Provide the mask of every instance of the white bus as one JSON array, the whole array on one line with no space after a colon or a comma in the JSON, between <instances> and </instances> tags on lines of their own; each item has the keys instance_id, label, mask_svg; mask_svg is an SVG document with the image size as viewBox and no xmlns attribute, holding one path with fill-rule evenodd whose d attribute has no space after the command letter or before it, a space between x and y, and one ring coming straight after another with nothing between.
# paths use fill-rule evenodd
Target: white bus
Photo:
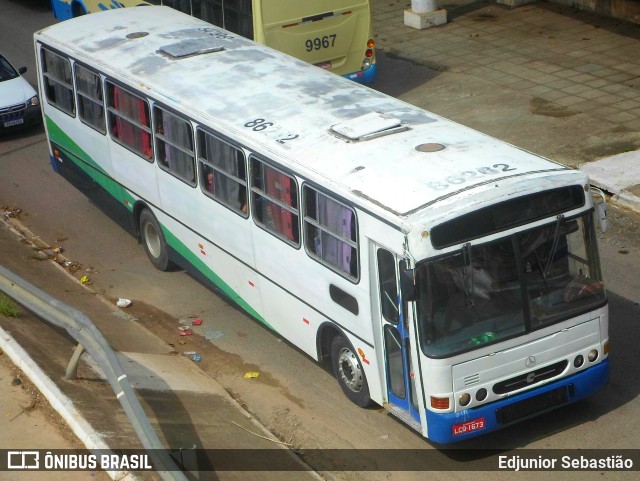
<instances>
[{"instance_id":1,"label":"white bus","mask_svg":"<svg viewBox=\"0 0 640 481\"><path fill-rule=\"evenodd\" d=\"M189 14L232 32L266 45L360 83L372 83L377 75L375 44L372 33L370 0L147 0L51 0L54 15L59 21L110 9L154 4L168 6Z\"/></svg>"},{"instance_id":2,"label":"white bus","mask_svg":"<svg viewBox=\"0 0 640 481\"><path fill-rule=\"evenodd\" d=\"M540 157L166 7L142 7L107 11L54 25L34 34L39 81L52 166L140 239L152 263L161 270L180 265L242 306L247 312L321 363L331 364L343 392L359 407L379 403L434 442L449 443L492 431L590 396L608 379L608 312L597 248L593 198L585 174Z\"/></svg>"}]
</instances>

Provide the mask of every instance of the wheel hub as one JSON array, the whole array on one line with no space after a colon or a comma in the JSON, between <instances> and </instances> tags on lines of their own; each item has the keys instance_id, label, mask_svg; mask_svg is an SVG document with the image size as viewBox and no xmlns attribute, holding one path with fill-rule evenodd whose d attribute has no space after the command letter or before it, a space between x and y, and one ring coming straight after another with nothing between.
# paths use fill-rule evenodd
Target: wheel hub
<instances>
[{"instance_id":1,"label":"wheel hub","mask_svg":"<svg viewBox=\"0 0 640 481\"><path fill-rule=\"evenodd\" d=\"M354 392L358 392L362 389L363 383L363 374L360 365L356 356L351 350L345 348L340 351L338 360L339 372L342 379L348 388Z\"/></svg>"},{"instance_id":2,"label":"wheel hub","mask_svg":"<svg viewBox=\"0 0 640 481\"><path fill-rule=\"evenodd\" d=\"M145 225L144 234L146 246L153 257L159 258L161 251L160 238L154 227L149 223Z\"/></svg>"}]
</instances>

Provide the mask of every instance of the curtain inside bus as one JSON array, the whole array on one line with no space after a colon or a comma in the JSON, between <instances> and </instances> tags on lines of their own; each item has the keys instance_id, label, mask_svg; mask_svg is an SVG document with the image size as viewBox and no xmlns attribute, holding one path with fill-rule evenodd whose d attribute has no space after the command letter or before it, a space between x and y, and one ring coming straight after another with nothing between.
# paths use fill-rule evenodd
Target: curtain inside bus
<instances>
[{"instance_id":1,"label":"curtain inside bus","mask_svg":"<svg viewBox=\"0 0 640 481\"><path fill-rule=\"evenodd\" d=\"M174 146L178 145L189 152L193 152L193 142L191 134L191 129L188 123L181 119L165 112L159 110L162 117L162 128L167 142L163 142L166 166L173 172L184 179L190 182L195 182L195 169L192 155Z\"/></svg>"},{"instance_id":2,"label":"curtain inside bus","mask_svg":"<svg viewBox=\"0 0 640 481\"><path fill-rule=\"evenodd\" d=\"M352 234L353 212L348 208L322 195L317 195L316 199L317 219L319 223L327 228L332 232L341 236L347 239L352 239ZM317 254L326 261L346 272L351 272L351 267L352 247L348 244L333 236L323 232Z\"/></svg>"},{"instance_id":3,"label":"curtain inside bus","mask_svg":"<svg viewBox=\"0 0 640 481\"><path fill-rule=\"evenodd\" d=\"M151 137L150 133L132 123L124 118L120 115L116 115L115 122L115 136L124 143L138 152L142 153L146 158L151 158ZM113 90L113 105L115 109L123 114L128 118L139 122L145 126L149 126L149 117L146 104L142 99L138 98L118 87L114 85Z\"/></svg>"},{"instance_id":4,"label":"curtain inside bus","mask_svg":"<svg viewBox=\"0 0 640 481\"><path fill-rule=\"evenodd\" d=\"M266 178L265 193L287 205L291 205L292 196L291 195L291 184L292 180L285 174L281 173L270 168L266 168ZM292 219L292 213L273 202L268 202L268 219L273 222L275 230L284 235L291 240L297 242L294 237Z\"/></svg>"},{"instance_id":5,"label":"curtain inside bus","mask_svg":"<svg viewBox=\"0 0 640 481\"><path fill-rule=\"evenodd\" d=\"M61 57L47 50L43 49L43 55L46 75L45 80L47 88L47 98L58 107L64 111L73 115L75 112L75 106L73 92L73 83L71 71L71 66L68 60Z\"/></svg>"},{"instance_id":6,"label":"curtain inside bus","mask_svg":"<svg viewBox=\"0 0 640 481\"><path fill-rule=\"evenodd\" d=\"M237 178L241 177L241 173L239 170L239 165L244 162L244 158L238 163L237 155L242 155L234 147L211 136L206 136L206 145L207 159L216 166L218 170ZM221 199L225 203L237 209L242 209L242 202L240 198L240 184L228 176L221 173L220 175L215 175L214 180L214 188L215 196Z\"/></svg>"},{"instance_id":7,"label":"curtain inside bus","mask_svg":"<svg viewBox=\"0 0 640 481\"><path fill-rule=\"evenodd\" d=\"M103 133L105 130L105 126L103 102L101 78L98 75L76 64L75 68L77 89L80 94L78 97L78 108L81 119Z\"/></svg>"}]
</instances>

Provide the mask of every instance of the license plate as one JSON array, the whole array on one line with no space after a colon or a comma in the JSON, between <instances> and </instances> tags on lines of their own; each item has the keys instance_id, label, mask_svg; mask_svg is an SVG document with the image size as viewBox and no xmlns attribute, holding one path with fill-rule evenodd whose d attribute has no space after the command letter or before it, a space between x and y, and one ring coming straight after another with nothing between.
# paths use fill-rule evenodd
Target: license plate
<instances>
[{"instance_id":1,"label":"license plate","mask_svg":"<svg viewBox=\"0 0 640 481\"><path fill-rule=\"evenodd\" d=\"M485 418L479 418L474 420L463 423L457 424L452 427L452 431L454 436L464 434L483 429L485 428Z\"/></svg>"},{"instance_id":2,"label":"license plate","mask_svg":"<svg viewBox=\"0 0 640 481\"><path fill-rule=\"evenodd\" d=\"M24 119L17 119L13 120L4 122L4 127L9 127L22 124L24 123Z\"/></svg>"}]
</instances>

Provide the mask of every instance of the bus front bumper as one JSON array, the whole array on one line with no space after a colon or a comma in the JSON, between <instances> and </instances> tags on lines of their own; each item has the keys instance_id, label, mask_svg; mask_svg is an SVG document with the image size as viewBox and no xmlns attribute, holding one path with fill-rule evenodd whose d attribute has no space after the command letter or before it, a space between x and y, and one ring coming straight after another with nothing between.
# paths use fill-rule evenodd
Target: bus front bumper
<instances>
[{"instance_id":1,"label":"bus front bumper","mask_svg":"<svg viewBox=\"0 0 640 481\"><path fill-rule=\"evenodd\" d=\"M365 70L343 75L347 79L355 81L359 83L366 84L371 83L375 81L377 77L377 64L373 63L369 68Z\"/></svg>"},{"instance_id":2,"label":"bus front bumper","mask_svg":"<svg viewBox=\"0 0 640 481\"><path fill-rule=\"evenodd\" d=\"M544 412L585 399L593 394L607 383L609 374L609 360L605 359L600 363L581 372L571 376L507 398L482 406L455 413L437 413L427 410L428 439L436 443L446 444L458 442L495 431L512 425L516 423L539 415Z\"/></svg>"}]
</instances>

